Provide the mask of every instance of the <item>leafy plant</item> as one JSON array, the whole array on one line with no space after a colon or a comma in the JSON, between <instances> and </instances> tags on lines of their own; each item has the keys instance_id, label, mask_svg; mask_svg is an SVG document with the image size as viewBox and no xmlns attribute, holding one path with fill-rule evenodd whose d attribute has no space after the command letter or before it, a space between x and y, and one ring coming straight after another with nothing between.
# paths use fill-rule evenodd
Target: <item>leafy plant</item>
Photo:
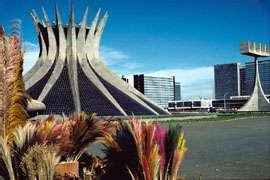
<instances>
[{"instance_id":1,"label":"leafy plant","mask_svg":"<svg viewBox=\"0 0 270 180\"><path fill-rule=\"evenodd\" d=\"M28 116L26 111L27 101L25 94L24 84L22 76L22 53L20 47L20 42L16 36L5 36L2 26L0 29L0 136L4 137L10 133L12 129L18 126L23 125ZM5 131L8 129L8 132Z\"/></svg>"},{"instance_id":2,"label":"leafy plant","mask_svg":"<svg viewBox=\"0 0 270 180\"><path fill-rule=\"evenodd\" d=\"M128 122L120 122L120 127L118 128L114 137L114 141L108 140L105 151L106 156L105 161L105 170L106 172L102 179L112 179L116 178L121 179L141 179L150 180L154 179L167 180L173 180L177 178L177 174L186 150L184 135L180 127L176 127L170 126L169 129L162 129L159 124L155 124L151 122L142 122L136 118Z\"/></svg>"},{"instance_id":3,"label":"leafy plant","mask_svg":"<svg viewBox=\"0 0 270 180\"><path fill-rule=\"evenodd\" d=\"M23 157L22 159L21 166L24 172L24 175L28 177L29 180L41 179L52 180L53 180L54 174L54 169L56 165L59 161L60 159L61 158L57 156L57 147L54 145L33 145L27 152Z\"/></svg>"},{"instance_id":4,"label":"leafy plant","mask_svg":"<svg viewBox=\"0 0 270 180\"><path fill-rule=\"evenodd\" d=\"M86 152L89 145L94 142L105 142L106 139L112 139L111 135L115 132L116 123L100 118L96 118L95 116L89 117L82 113L78 113L62 121L54 119L54 116L49 116L46 120L42 121L38 120L34 123L28 122L23 126L19 126L13 130L11 134L13 138L12 144L4 144L8 142L6 137L5 142L3 139L1 142L2 153L0 153L0 166L2 163L0 175L5 176L1 172L7 172L11 175L5 177L5 179L10 179L13 175L15 179L21 179L21 177L27 175L29 180L37 176L48 177L43 171L39 173L39 169L46 169L46 173L52 172L52 168L45 168L44 163L38 164L30 164L37 161L41 162L43 158L47 158L46 166L53 163L56 156L52 155L52 151L47 151L45 150L51 146L57 146L59 150L54 150L54 154L63 161L74 160L80 160L81 155ZM43 156L37 152L48 152L46 156ZM91 167L91 164L86 165ZM20 164L22 160L24 163Z\"/></svg>"},{"instance_id":5,"label":"leafy plant","mask_svg":"<svg viewBox=\"0 0 270 180\"><path fill-rule=\"evenodd\" d=\"M8 145L8 143L7 138L4 138L0 136L0 159L1 157L0 166L0 177L4 177L6 179L15 180L14 171L12 165L11 153L10 148Z\"/></svg>"},{"instance_id":6,"label":"leafy plant","mask_svg":"<svg viewBox=\"0 0 270 180\"><path fill-rule=\"evenodd\" d=\"M108 140L105 144L106 148L104 150L106 156L104 160L105 172L106 172L102 177L101 179L127 179L125 180L133 179L132 176L136 177L136 179L143 179L144 175L142 170L142 166L140 162L139 156L137 150L137 145L134 138L132 133L128 124L124 122L120 122L119 127L117 128L115 136L114 135L113 140L109 139Z\"/></svg>"}]
</instances>

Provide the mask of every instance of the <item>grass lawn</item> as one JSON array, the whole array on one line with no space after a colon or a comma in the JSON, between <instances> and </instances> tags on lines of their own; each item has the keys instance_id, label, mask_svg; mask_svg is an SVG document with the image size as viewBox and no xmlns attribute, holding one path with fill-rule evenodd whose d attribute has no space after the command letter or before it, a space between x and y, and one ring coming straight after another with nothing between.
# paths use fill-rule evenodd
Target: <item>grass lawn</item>
<instances>
[{"instance_id":1,"label":"grass lawn","mask_svg":"<svg viewBox=\"0 0 270 180\"><path fill-rule=\"evenodd\" d=\"M270 113L257 113L253 112L255 113L246 113L228 114L219 114L217 115L209 114L209 116L201 116L197 117L192 116L188 117L175 117L157 120L158 122L167 124L168 123L188 122L193 122L210 121L219 121L232 120L236 120L245 119L248 117L252 118L261 117L269 117L269 121L270 119Z\"/></svg>"}]
</instances>

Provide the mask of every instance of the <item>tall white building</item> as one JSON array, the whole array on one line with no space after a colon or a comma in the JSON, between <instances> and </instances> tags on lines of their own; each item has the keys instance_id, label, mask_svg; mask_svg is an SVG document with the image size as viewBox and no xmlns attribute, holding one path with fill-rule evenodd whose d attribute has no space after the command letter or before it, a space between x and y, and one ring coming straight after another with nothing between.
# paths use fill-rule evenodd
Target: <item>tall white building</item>
<instances>
[{"instance_id":1,"label":"tall white building","mask_svg":"<svg viewBox=\"0 0 270 180\"><path fill-rule=\"evenodd\" d=\"M175 79L172 75L172 77L159 77L147 76L143 74L139 75L134 75L134 87L144 94L151 100L157 104L164 108L168 108L168 101L172 101L175 100Z\"/></svg>"}]
</instances>

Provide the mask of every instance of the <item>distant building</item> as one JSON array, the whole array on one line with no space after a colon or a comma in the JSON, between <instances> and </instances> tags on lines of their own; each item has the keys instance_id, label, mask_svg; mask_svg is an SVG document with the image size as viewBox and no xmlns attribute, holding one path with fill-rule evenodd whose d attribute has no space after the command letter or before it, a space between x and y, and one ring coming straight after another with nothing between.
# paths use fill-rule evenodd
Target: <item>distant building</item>
<instances>
[{"instance_id":1,"label":"distant building","mask_svg":"<svg viewBox=\"0 0 270 180\"><path fill-rule=\"evenodd\" d=\"M181 83L179 82L175 82L175 100L181 100Z\"/></svg>"},{"instance_id":2,"label":"distant building","mask_svg":"<svg viewBox=\"0 0 270 180\"><path fill-rule=\"evenodd\" d=\"M169 101L168 104L168 110L171 111L203 111L207 110L212 107L212 99L199 99L195 100L181 100Z\"/></svg>"},{"instance_id":3,"label":"distant building","mask_svg":"<svg viewBox=\"0 0 270 180\"><path fill-rule=\"evenodd\" d=\"M243 96L247 95L246 84L246 69L245 65L240 65L240 95Z\"/></svg>"},{"instance_id":4,"label":"distant building","mask_svg":"<svg viewBox=\"0 0 270 180\"><path fill-rule=\"evenodd\" d=\"M231 96L236 96L240 95L240 80L239 76L240 72L240 64L236 63L232 63L230 64L225 64L215 65L214 68L215 89L215 98L218 99L223 99L226 95L226 99L227 98Z\"/></svg>"},{"instance_id":5,"label":"distant building","mask_svg":"<svg viewBox=\"0 0 270 180\"><path fill-rule=\"evenodd\" d=\"M259 61L259 69L260 79L262 87L263 90L266 95L270 95L270 60L265 60L263 61ZM255 69L254 62L247 62L246 64L245 62L246 76L246 95L251 95L253 90L254 85L255 73Z\"/></svg>"},{"instance_id":6,"label":"distant building","mask_svg":"<svg viewBox=\"0 0 270 180\"><path fill-rule=\"evenodd\" d=\"M126 82L129 83L129 82L128 78L123 75L122 75L121 79Z\"/></svg>"},{"instance_id":7,"label":"distant building","mask_svg":"<svg viewBox=\"0 0 270 180\"><path fill-rule=\"evenodd\" d=\"M143 93L151 100L159 105L164 108L167 108L168 104L168 101L173 101L175 98L176 91L175 84L175 78L173 77L158 77L146 76L143 74L139 75L134 75L134 87L138 90ZM178 90L177 94L179 98L179 91ZM180 93L180 99L181 97L181 91Z\"/></svg>"},{"instance_id":8,"label":"distant building","mask_svg":"<svg viewBox=\"0 0 270 180\"><path fill-rule=\"evenodd\" d=\"M215 77L215 98L218 99L223 99L225 94L227 99L231 96L247 96L251 95L254 87L255 72L255 68L253 60L252 62L247 62L243 64L236 63L215 65L214 67ZM266 95L270 95L270 60L262 60L264 61L259 61L259 67L260 79L262 86L263 91Z\"/></svg>"}]
</instances>

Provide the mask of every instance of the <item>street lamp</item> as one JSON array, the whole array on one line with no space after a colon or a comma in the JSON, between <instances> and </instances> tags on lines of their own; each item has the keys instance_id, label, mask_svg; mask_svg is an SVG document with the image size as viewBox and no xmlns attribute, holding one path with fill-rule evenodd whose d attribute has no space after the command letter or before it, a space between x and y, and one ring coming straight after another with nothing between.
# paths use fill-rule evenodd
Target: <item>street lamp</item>
<instances>
[{"instance_id":1,"label":"street lamp","mask_svg":"<svg viewBox=\"0 0 270 180\"><path fill-rule=\"evenodd\" d=\"M223 97L224 103L224 109L226 112L226 96L228 93L227 91L224 95L224 99Z\"/></svg>"}]
</instances>

